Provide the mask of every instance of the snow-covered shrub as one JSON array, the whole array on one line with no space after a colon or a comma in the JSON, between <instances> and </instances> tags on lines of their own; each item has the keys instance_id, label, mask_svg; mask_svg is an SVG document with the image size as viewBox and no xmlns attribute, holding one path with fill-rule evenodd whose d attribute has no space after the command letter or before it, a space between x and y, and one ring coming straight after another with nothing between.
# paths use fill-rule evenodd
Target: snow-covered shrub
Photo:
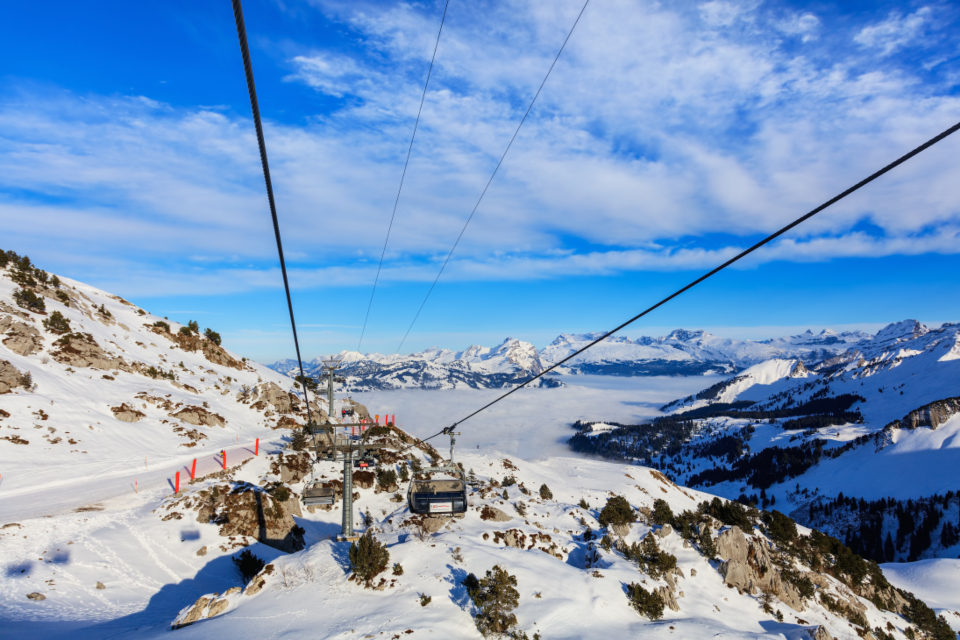
<instances>
[{"instance_id":1,"label":"snow-covered shrub","mask_svg":"<svg viewBox=\"0 0 960 640\"><path fill-rule=\"evenodd\" d=\"M664 602L661 596L655 592L649 592L640 585L632 582L627 588L628 596L631 606L640 614L652 620L656 620L661 618L663 614Z\"/></svg>"}]
</instances>

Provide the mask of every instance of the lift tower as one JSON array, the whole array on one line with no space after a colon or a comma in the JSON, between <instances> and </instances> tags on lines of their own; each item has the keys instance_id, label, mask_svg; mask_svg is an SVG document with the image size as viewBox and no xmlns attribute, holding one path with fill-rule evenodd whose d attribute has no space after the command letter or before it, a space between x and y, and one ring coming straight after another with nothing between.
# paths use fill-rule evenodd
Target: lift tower
<instances>
[{"instance_id":1,"label":"lift tower","mask_svg":"<svg viewBox=\"0 0 960 640\"><path fill-rule=\"evenodd\" d=\"M353 451L354 447L352 443L343 448L344 477L343 482L342 527L340 540L350 540L355 538L353 527L353 488L352 484L353 466ZM337 437L332 419L334 412L334 379L336 371L342 367L342 356L336 356L331 358L322 360L322 371L327 374L328 413L327 428L330 442L336 452Z\"/></svg>"}]
</instances>

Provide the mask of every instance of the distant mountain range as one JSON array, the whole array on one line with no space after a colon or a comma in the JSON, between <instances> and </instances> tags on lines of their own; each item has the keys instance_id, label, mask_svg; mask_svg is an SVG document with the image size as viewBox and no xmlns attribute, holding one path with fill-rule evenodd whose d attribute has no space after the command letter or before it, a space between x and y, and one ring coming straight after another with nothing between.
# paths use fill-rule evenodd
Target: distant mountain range
<instances>
[{"instance_id":1,"label":"distant mountain range","mask_svg":"<svg viewBox=\"0 0 960 640\"><path fill-rule=\"evenodd\" d=\"M830 330L762 341L741 340L717 337L706 332L678 329L663 338L641 337L635 340L621 336L611 337L556 369L557 374L591 374L629 376L728 374L774 358L795 359L810 362L821 361L841 355L855 345L872 341L875 337L860 331L838 333ZM354 391L411 388L439 389L456 388L497 388L516 384L556 363L603 334L599 333L562 334L540 352L531 343L509 338L495 348L473 345L462 351L431 347L421 352L404 355L362 354L355 351L341 351L346 389ZM267 366L292 378L299 372L296 360L286 359ZM306 375L319 376L325 355L303 364ZM555 378L546 378L541 383L549 387L562 384Z\"/></svg>"}]
</instances>

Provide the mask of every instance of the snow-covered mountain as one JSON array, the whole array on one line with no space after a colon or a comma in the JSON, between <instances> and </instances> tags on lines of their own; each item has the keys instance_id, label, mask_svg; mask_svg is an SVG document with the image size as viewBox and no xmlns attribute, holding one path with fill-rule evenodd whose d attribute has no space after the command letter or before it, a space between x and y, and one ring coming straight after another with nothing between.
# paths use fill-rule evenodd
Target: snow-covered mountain
<instances>
[{"instance_id":1,"label":"snow-covered mountain","mask_svg":"<svg viewBox=\"0 0 960 640\"><path fill-rule=\"evenodd\" d=\"M708 373L731 373L772 358L794 358L809 361L822 360L845 351L853 344L870 339L870 335L859 331L839 333L829 330L816 334L810 331L800 335L761 341L741 340L717 337L706 332L677 329L666 336L657 338L643 337L634 340L620 336L611 337L564 364L559 370L566 373L625 375L698 375ZM602 333L563 334L541 351L540 358L547 367L556 363L604 334Z\"/></svg>"},{"instance_id":2,"label":"snow-covered mountain","mask_svg":"<svg viewBox=\"0 0 960 640\"><path fill-rule=\"evenodd\" d=\"M705 332L677 329L665 337L632 339L622 336L613 336L556 369L557 374L595 374L625 376L668 375L697 375L735 372L771 358L797 358L806 361L820 361L845 352L852 345L873 339L870 335L860 331L839 333L830 330L762 341L738 340L717 337ZM603 334L588 333L584 334L562 334L539 353L531 343L509 338L495 348L473 345L462 351L431 347L421 352L404 355L363 354L353 351L344 351L339 354L345 362L343 373L349 389L355 391L400 388L496 388L521 382L563 359ZM267 366L291 377L300 374L296 360L285 359ZM322 356L304 364L305 374L312 376L320 375ZM546 384L558 385L554 379Z\"/></svg>"},{"instance_id":3,"label":"snow-covered mountain","mask_svg":"<svg viewBox=\"0 0 960 640\"><path fill-rule=\"evenodd\" d=\"M882 561L956 556L960 550L960 449L960 325L949 323L933 330L912 319L890 325L838 355L816 362L776 358L753 366L694 395L679 399L663 407L670 416L642 426L582 425L584 431L572 441L577 450L652 465L680 483L783 510L802 522L833 533L864 555Z\"/></svg>"},{"instance_id":4,"label":"snow-covered mountain","mask_svg":"<svg viewBox=\"0 0 960 640\"><path fill-rule=\"evenodd\" d=\"M361 354L355 351L343 351L336 357L341 357L344 365L338 374L345 379L344 389L348 391L362 391L413 388L428 389L479 388L499 388L519 384L544 370L537 349L528 342L508 338L495 349L474 345L462 351L454 351L432 347L421 352L405 355ZM269 365L271 369L292 377L299 375L299 368L296 360L286 359ZM332 356L321 356L304 364L305 375L319 378L322 368L322 360ZM541 379L536 386L556 387L562 384L555 379Z\"/></svg>"},{"instance_id":5,"label":"snow-covered mountain","mask_svg":"<svg viewBox=\"0 0 960 640\"><path fill-rule=\"evenodd\" d=\"M467 580L500 567L516 587L514 638L667 637L813 638L908 637L945 630L937 614L960 608L949 587L935 597L934 610L896 585L929 587L927 576L940 578L952 567L940 565L886 574L843 550L839 543L769 514L738 509L708 494L678 486L658 471L574 458L510 461L495 450L458 451L458 460L469 470L468 511L459 519L413 516L403 498L400 477L439 457L438 451L393 428L373 436L382 447L379 474L358 470L353 475L357 527L385 545L377 575L366 585L357 577L350 543L333 540L341 521L340 507L301 507L300 498L311 473L336 491L343 464L321 461L311 470L308 454L290 449L292 429L306 420L306 407L289 378L242 358L221 345L217 334L171 323L113 295L64 277L0 267L0 541L4 550L0 578L0 627L5 637L93 639L175 637L476 638L482 601ZM237 564L245 551L266 563L245 578ZM607 504L633 524L608 522L602 510ZM321 397L311 408L321 419L328 408ZM906 369L892 358L884 371ZM892 342L901 354L914 342Z\"/></svg>"}]
</instances>

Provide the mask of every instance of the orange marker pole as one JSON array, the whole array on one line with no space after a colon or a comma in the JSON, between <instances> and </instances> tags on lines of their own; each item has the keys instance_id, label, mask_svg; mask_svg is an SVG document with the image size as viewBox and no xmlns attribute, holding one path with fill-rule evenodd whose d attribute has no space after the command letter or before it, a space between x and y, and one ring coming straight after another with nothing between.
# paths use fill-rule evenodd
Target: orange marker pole
<instances>
[{"instance_id":1,"label":"orange marker pole","mask_svg":"<svg viewBox=\"0 0 960 640\"><path fill-rule=\"evenodd\" d=\"M196 465L196 459L193 459L190 475L192 481L195 479Z\"/></svg>"},{"instance_id":2,"label":"orange marker pole","mask_svg":"<svg viewBox=\"0 0 960 640\"><path fill-rule=\"evenodd\" d=\"M180 474L179 470L177 473L176 471L175 482L175 494L179 493Z\"/></svg>"},{"instance_id":3,"label":"orange marker pole","mask_svg":"<svg viewBox=\"0 0 960 640\"><path fill-rule=\"evenodd\" d=\"M226 452L225 450L222 450L222 467L225 471L227 467Z\"/></svg>"},{"instance_id":4,"label":"orange marker pole","mask_svg":"<svg viewBox=\"0 0 960 640\"><path fill-rule=\"evenodd\" d=\"M259 438L256 439L255 448L255 456L258 456L259 454Z\"/></svg>"}]
</instances>

